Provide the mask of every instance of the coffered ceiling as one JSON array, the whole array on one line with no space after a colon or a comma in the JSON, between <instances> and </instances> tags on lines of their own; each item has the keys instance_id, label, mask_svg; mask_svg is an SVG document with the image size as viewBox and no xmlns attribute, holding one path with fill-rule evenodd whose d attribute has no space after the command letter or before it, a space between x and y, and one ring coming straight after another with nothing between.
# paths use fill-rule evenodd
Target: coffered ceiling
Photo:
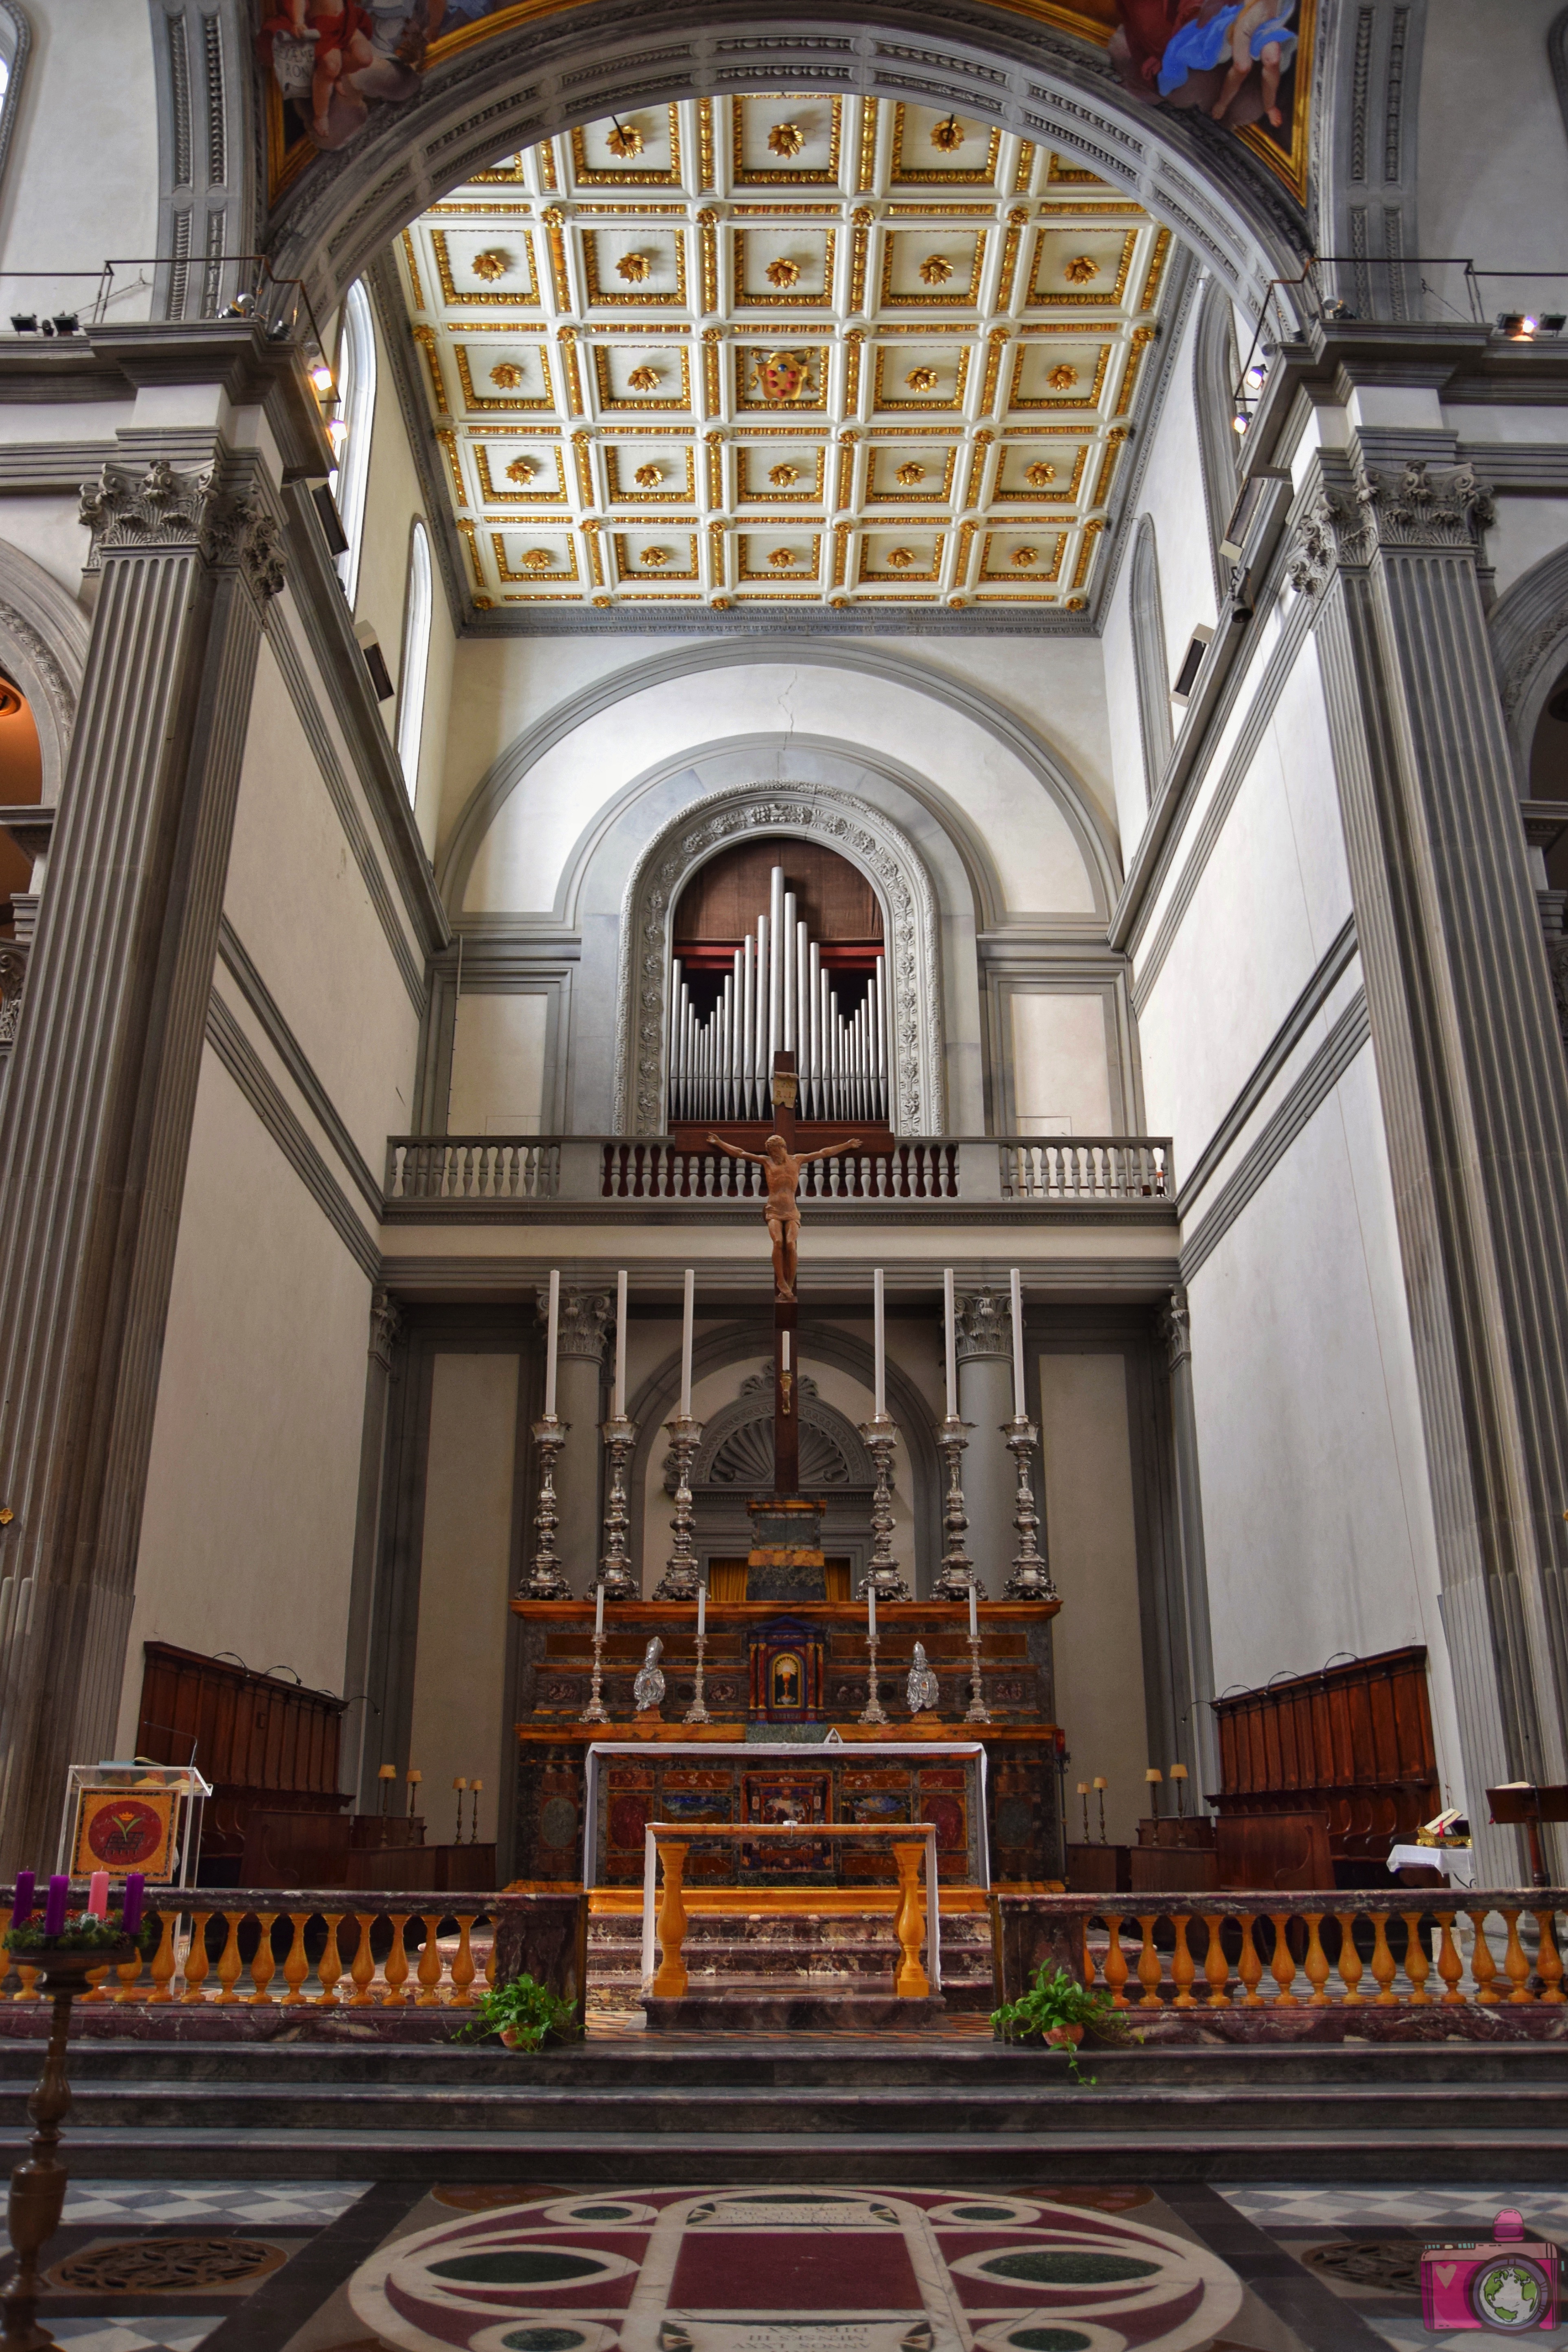
<instances>
[{"instance_id":1,"label":"coffered ceiling","mask_svg":"<svg viewBox=\"0 0 1568 2352\"><path fill-rule=\"evenodd\" d=\"M710 609L1002 605L1084 611L1102 553L1119 467L1146 394L1170 238L1138 205L1056 154L977 121L901 102L794 93L652 105L584 127L502 163L426 213L401 237L397 268L473 609L494 614L704 605Z\"/></svg>"}]
</instances>

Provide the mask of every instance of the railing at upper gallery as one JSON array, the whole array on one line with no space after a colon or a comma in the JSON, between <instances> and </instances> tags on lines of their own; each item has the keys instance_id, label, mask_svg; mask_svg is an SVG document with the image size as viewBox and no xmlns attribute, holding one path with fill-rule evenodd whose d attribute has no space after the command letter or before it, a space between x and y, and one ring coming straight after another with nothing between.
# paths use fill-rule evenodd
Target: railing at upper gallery
<instances>
[{"instance_id":1,"label":"railing at upper gallery","mask_svg":"<svg viewBox=\"0 0 1568 2352\"><path fill-rule=\"evenodd\" d=\"M965 1202L1113 1209L1170 1207L1175 1192L1170 1139L1126 1137L978 1138L900 1140L876 1150L841 1150L801 1168L801 1199L831 1202ZM448 1137L389 1139L385 1187L387 1202L460 1207L580 1202L606 1199L682 1202L751 1202L763 1195L763 1171L752 1163L663 1139Z\"/></svg>"}]
</instances>

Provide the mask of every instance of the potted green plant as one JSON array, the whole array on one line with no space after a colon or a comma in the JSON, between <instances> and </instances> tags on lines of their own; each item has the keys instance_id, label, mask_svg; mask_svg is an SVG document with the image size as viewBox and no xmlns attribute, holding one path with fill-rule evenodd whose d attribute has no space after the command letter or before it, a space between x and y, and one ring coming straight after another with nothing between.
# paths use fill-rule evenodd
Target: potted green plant
<instances>
[{"instance_id":1,"label":"potted green plant","mask_svg":"<svg viewBox=\"0 0 1568 2352\"><path fill-rule=\"evenodd\" d=\"M476 2004L473 2017L455 2038L462 2042L498 2037L505 2047L534 2053L550 2036L563 2040L580 2039L581 2031L574 2005L525 1973L486 1990Z\"/></svg>"},{"instance_id":2,"label":"potted green plant","mask_svg":"<svg viewBox=\"0 0 1568 2352\"><path fill-rule=\"evenodd\" d=\"M999 2007L991 2016L994 2038L1003 2042L1037 2042L1066 2055L1075 2082L1092 2084L1096 2078L1081 2074L1076 2052L1087 2031L1104 2042L1124 2042L1131 2038L1126 2020L1105 1991L1088 1990L1059 1966L1053 1970L1042 1963L1032 1984L1016 2000Z\"/></svg>"}]
</instances>

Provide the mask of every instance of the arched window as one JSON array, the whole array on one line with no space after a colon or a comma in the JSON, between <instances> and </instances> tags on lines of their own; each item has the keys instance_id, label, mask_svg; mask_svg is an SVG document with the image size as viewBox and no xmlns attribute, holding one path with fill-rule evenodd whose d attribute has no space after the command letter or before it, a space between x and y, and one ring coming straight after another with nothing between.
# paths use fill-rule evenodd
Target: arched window
<instances>
[{"instance_id":1,"label":"arched window","mask_svg":"<svg viewBox=\"0 0 1568 2352\"><path fill-rule=\"evenodd\" d=\"M1211 557L1217 603L1223 600L1226 585L1218 553L1219 543L1235 506L1238 484L1239 436L1235 429L1237 383L1239 371L1233 306L1224 289L1211 278L1201 294L1194 339L1194 391Z\"/></svg>"},{"instance_id":2,"label":"arched window","mask_svg":"<svg viewBox=\"0 0 1568 2352\"><path fill-rule=\"evenodd\" d=\"M432 574L428 535L422 520L415 520L411 537L398 691L396 746L411 805L416 800L425 707L432 614Z\"/></svg>"},{"instance_id":3,"label":"arched window","mask_svg":"<svg viewBox=\"0 0 1568 2352\"><path fill-rule=\"evenodd\" d=\"M21 8L12 0L0 0L0 175L4 173L17 118L23 72L31 43L30 26Z\"/></svg>"},{"instance_id":4,"label":"arched window","mask_svg":"<svg viewBox=\"0 0 1568 2352\"><path fill-rule=\"evenodd\" d=\"M335 436L338 465L330 483L349 546L338 559L338 572L352 608L355 597L365 508L376 383L375 343L370 302L363 283L356 280L349 289L344 300L338 361L339 429Z\"/></svg>"},{"instance_id":5,"label":"arched window","mask_svg":"<svg viewBox=\"0 0 1568 2352\"><path fill-rule=\"evenodd\" d=\"M1145 514L1137 526L1130 578L1130 615L1140 728L1145 773L1146 799L1152 806L1171 751L1173 740L1168 662L1160 587L1157 548L1152 520Z\"/></svg>"}]
</instances>

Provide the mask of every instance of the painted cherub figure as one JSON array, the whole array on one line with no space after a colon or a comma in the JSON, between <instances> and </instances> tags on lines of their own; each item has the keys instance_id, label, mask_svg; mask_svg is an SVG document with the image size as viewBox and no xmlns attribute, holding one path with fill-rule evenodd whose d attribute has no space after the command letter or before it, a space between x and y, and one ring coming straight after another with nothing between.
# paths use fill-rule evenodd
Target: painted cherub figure
<instances>
[{"instance_id":1,"label":"painted cherub figure","mask_svg":"<svg viewBox=\"0 0 1568 2352\"><path fill-rule=\"evenodd\" d=\"M781 1135L769 1136L762 1154L752 1153L710 1133L705 1140L728 1156L751 1162L763 1169L766 1190L764 1218L772 1240L776 1297L786 1299L795 1298L800 1219L797 1193L800 1169L806 1163L859 1148L861 1139L852 1138L806 1152L791 1152Z\"/></svg>"}]
</instances>

